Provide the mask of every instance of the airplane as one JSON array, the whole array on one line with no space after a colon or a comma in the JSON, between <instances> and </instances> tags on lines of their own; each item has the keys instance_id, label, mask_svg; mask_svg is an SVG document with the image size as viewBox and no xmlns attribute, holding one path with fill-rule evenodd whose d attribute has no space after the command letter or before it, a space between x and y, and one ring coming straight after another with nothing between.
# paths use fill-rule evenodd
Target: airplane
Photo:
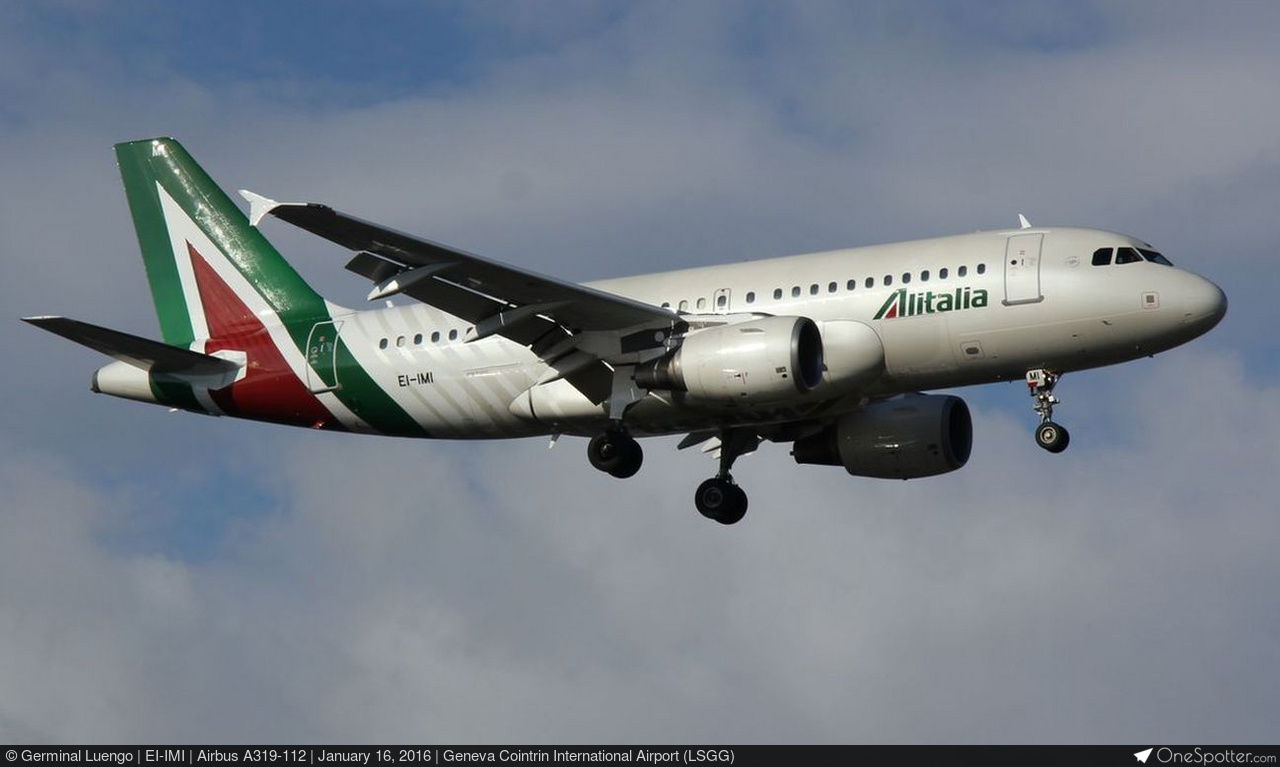
<instances>
[{"instance_id":1,"label":"airplane","mask_svg":"<svg viewBox=\"0 0 1280 767\"><path fill-rule=\"evenodd\" d=\"M718 471L695 490L695 506L703 516L728 526L744 518L748 497L730 473L737 459L767 441L791 444L796 463L841 466L852 476L911 480L963 468L973 448L972 418L963 398L926 390L1025 379L1037 416L1036 443L1055 454L1068 447L1069 431L1054 420L1055 387L1063 374L1154 355L1205 334L1224 317L1228 301L1217 284L1177 267L1143 240L1100 229L1032 226L1021 213L1015 228L574 284L386 228L315 203L281 203L244 190L248 216L223 192L175 139L156 138L117 144L116 153L164 342L51 315L23 320L115 358L92 375L91 391L192 412L354 433L449 439L588 436L587 458L595 468L620 479L636 475L644 458L637 437L684 434L680 449L698 446L718 459ZM387 305L365 310L346 309L314 292L257 228L268 215L353 251L346 268L373 283L367 300Z\"/></svg>"}]
</instances>

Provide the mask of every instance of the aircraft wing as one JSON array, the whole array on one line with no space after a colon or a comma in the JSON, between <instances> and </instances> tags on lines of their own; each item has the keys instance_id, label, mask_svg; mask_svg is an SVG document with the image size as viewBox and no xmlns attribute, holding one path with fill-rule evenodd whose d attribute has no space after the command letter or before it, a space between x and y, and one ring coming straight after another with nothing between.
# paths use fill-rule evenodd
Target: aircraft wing
<instances>
[{"instance_id":1,"label":"aircraft wing","mask_svg":"<svg viewBox=\"0 0 1280 767\"><path fill-rule=\"evenodd\" d=\"M476 336L499 334L531 346L540 334L515 329L532 323L536 330L540 318L573 334L589 331L614 331L649 326L668 326L679 319L674 312L653 305L529 271L377 225L315 203L279 203L242 190L241 194L251 202L251 222L256 223L269 214L358 253L346 267L376 283L369 300L404 293L476 324ZM542 326L543 334L552 328Z\"/></svg>"}]
</instances>

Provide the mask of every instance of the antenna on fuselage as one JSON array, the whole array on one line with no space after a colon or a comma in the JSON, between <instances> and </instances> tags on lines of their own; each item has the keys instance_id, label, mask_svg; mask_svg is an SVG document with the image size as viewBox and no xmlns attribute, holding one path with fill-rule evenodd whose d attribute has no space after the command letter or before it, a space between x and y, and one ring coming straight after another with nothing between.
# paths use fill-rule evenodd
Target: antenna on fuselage
<instances>
[{"instance_id":1,"label":"antenna on fuselage","mask_svg":"<svg viewBox=\"0 0 1280 767\"><path fill-rule=\"evenodd\" d=\"M1018 217L1021 229L1027 229L1032 227L1031 223L1028 220L1022 213L1018 213Z\"/></svg>"}]
</instances>

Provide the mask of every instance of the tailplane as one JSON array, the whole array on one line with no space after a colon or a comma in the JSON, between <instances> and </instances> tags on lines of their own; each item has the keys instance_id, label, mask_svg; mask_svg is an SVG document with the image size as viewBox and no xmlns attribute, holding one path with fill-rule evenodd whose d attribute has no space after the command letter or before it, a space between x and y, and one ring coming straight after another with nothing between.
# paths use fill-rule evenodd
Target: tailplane
<instances>
[{"instance_id":1,"label":"tailplane","mask_svg":"<svg viewBox=\"0 0 1280 767\"><path fill-rule=\"evenodd\" d=\"M243 366L233 360L197 352L99 326L59 316L40 316L23 318L28 323L56 334L144 371L173 375L208 376L235 374Z\"/></svg>"},{"instance_id":2,"label":"tailplane","mask_svg":"<svg viewBox=\"0 0 1280 767\"><path fill-rule=\"evenodd\" d=\"M151 403L168 404L163 391L177 387L190 393L196 388L220 389L243 377L246 361L245 355L232 352L221 352L222 356L209 355L103 327L63 317L42 316L23 318L25 322L112 357L116 360L96 371L90 387L91 391Z\"/></svg>"}]
</instances>

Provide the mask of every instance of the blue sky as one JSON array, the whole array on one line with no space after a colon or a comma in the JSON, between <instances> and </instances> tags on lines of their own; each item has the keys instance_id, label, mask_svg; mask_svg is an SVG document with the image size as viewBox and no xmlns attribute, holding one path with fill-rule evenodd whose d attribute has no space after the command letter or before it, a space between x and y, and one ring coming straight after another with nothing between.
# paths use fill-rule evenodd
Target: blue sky
<instances>
[{"instance_id":1,"label":"blue sky","mask_svg":"<svg viewBox=\"0 0 1280 767\"><path fill-rule=\"evenodd\" d=\"M963 472L924 481L886 484L792 463L785 450L767 446L735 471L753 498L749 517L732 531L704 524L688 498L712 465L654 440L641 474L623 485L591 470L579 442L437 443L349 437L179 414L88 394L95 356L14 321L0 331L10 409L0 426L0 738L13 741L367 741L1268 742L1277 705L1277 446L1276 211L1280 206L1280 9L1269 3L518 3L114 3L71 0L0 8L0 300L10 317L56 312L150 336L157 328L110 149L116 140L174 134L225 187L316 201L540 271L584 279L1010 226L1021 211L1037 223L1090 225L1132 233L1223 286L1232 301L1227 319L1207 337L1154 359L1068 376L1058 389L1073 448L1054 458L1033 447L1029 403L1021 385L962 390L978 421L974 456ZM336 302L359 306L368 287L341 269L346 254L277 223L263 229L308 279Z\"/></svg>"}]
</instances>

